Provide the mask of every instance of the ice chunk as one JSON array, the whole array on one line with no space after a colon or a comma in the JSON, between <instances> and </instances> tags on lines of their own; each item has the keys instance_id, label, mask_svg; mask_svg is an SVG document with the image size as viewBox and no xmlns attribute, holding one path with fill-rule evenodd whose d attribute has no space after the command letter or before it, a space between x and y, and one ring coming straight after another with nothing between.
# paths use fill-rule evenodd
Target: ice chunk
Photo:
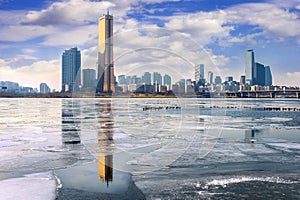
<instances>
[{"instance_id":1,"label":"ice chunk","mask_svg":"<svg viewBox=\"0 0 300 200\"><path fill-rule=\"evenodd\" d=\"M233 184L237 183L253 181L266 182L275 183L290 184L294 184L299 183L298 181L294 181L286 180L282 178L276 177L254 177L242 176L240 177L234 177L226 179L216 179L211 181L206 184L206 186L217 186L219 185L225 187L229 184Z\"/></svg>"},{"instance_id":2,"label":"ice chunk","mask_svg":"<svg viewBox=\"0 0 300 200\"><path fill-rule=\"evenodd\" d=\"M278 148L287 149L296 149L300 150L300 144L298 143L268 143L267 145L277 148L276 147Z\"/></svg>"},{"instance_id":3,"label":"ice chunk","mask_svg":"<svg viewBox=\"0 0 300 200\"><path fill-rule=\"evenodd\" d=\"M55 199L56 195L56 182L54 177L51 172L46 172L44 173L39 173L27 175L23 177L18 178L14 178L3 180L0 181L1 199L15 199L30 200L51 199Z\"/></svg>"}]
</instances>

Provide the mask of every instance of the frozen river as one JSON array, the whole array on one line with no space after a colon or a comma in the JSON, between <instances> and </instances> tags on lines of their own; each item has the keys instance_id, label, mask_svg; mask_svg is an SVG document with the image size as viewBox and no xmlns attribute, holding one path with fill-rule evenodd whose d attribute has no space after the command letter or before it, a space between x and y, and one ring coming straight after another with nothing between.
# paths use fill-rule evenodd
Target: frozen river
<instances>
[{"instance_id":1,"label":"frozen river","mask_svg":"<svg viewBox=\"0 0 300 200\"><path fill-rule=\"evenodd\" d=\"M274 99L189 99L179 98L161 99L116 98L112 99L0 99L0 198L6 199L150 199L300 199L300 111L269 111L262 108L269 107L300 108L300 100Z\"/></svg>"}]
</instances>

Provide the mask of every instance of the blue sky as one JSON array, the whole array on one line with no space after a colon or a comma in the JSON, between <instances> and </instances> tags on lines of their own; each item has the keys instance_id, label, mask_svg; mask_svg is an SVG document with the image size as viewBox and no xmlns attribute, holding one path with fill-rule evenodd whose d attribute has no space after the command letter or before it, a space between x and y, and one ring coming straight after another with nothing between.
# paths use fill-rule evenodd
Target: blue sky
<instances>
[{"instance_id":1,"label":"blue sky","mask_svg":"<svg viewBox=\"0 0 300 200\"><path fill-rule=\"evenodd\" d=\"M256 61L270 66L273 73L274 85L300 85L300 2L296 0L268 0L264 1L250 0L136 0L129 1L123 0L98 1L80 0L34 0L30 1L18 0L0 0L0 80L10 80L18 82L25 86L38 87L40 82L47 82L51 88L60 89L61 79L61 55L63 50L76 46L82 51L82 68L96 68L97 18L109 9L114 16L115 71L116 75L125 74L140 74L146 71L158 71L162 73L170 73L175 81L180 78L194 78L193 65L205 63L206 74L209 70L223 77L231 75L238 80L240 75L244 74L244 52L248 49L254 49Z\"/></svg>"}]
</instances>

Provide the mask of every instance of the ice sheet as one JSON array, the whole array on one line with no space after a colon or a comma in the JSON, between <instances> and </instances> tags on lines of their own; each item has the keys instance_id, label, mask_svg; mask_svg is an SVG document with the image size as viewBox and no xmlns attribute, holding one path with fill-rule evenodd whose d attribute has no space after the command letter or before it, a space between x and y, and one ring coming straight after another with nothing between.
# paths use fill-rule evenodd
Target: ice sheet
<instances>
[{"instance_id":1,"label":"ice sheet","mask_svg":"<svg viewBox=\"0 0 300 200\"><path fill-rule=\"evenodd\" d=\"M23 200L39 200L44 199L46 200L55 199L56 193L56 182L54 177L52 173L50 172L44 172L46 173L42 173L30 174L23 177L17 178L8 179L0 181L0 187L1 199L6 200L22 199Z\"/></svg>"}]
</instances>

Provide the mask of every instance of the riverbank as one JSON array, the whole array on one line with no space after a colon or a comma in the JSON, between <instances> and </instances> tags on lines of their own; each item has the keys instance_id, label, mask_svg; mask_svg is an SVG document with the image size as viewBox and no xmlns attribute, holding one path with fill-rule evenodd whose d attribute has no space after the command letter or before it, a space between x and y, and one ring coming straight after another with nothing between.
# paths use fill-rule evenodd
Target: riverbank
<instances>
[{"instance_id":1,"label":"riverbank","mask_svg":"<svg viewBox=\"0 0 300 200\"><path fill-rule=\"evenodd\" d=\"M229 93L228 95L225 94L221 95L216 95L212 93L203 94L195 95L175 95L153 94L108 94L110 95L104 94L95 94L73 93L57 93L39 94L41 93L33 94L20 94L4 93L0 93L0 98L205 98L215 98L222 99L220 98L237 99L271 99L269 98L276 99L299 99L300 96L287 94L282 94L275 96L277 95L272 94L272 96L268 95L262 95L264 96L257 95L243 96L237 95L233 95L233 93Z\"/></svg>"}]
</instances>

